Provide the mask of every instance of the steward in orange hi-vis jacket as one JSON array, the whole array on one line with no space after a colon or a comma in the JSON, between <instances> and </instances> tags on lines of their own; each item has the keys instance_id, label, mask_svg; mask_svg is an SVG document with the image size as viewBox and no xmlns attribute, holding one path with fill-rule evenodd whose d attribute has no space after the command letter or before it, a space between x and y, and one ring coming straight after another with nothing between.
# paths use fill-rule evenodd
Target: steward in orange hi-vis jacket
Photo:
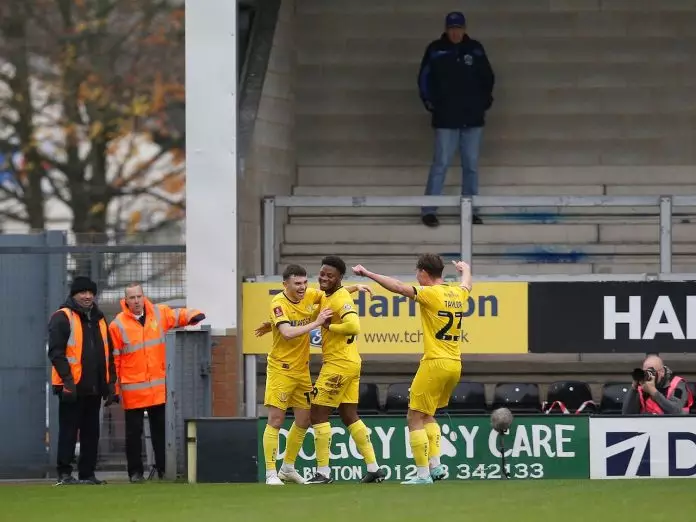
<instances>
[{"instance_id":1,"label":"steward in orange hi-vis jacket","mask_svg":"<svg viewBox=\"0 0 696 522\"><path fill-rule=\"evenodd\" d=\"M107 325L104 315L95 302L97 287L95 282L85 276L76 276L72 282L69 295L64 304L51 316L48 328L48 357L52 365L52 384L54 393L59 396L57 456L58 485L85 484L99 485L105 483L95 477L100 433L100 410L104 398L106 407L117 401L115 390L116 374L113 356L113 346L108 333ZM78 480L72 474L72 466L79 433L80 455L78 463Z\"/></svg>"},{"instance_id":2,"label":"steward in orange hi-vis jacket","mask_svg":"<svg viewBox=\"0 0 696 522\"><path fill-rule=\"evenodd\" d=\"M160 478L164 476L165 462L165 413L166 391L166 359L165 336L168 329L196 324L206 318L202 311L183 308L173 309L165 305L151 303L144 295L140 284L132 283L125 288L125 298L121 300L122 310L110 324L109 329L114 349L114 358L121 400L125 412L126 434L126 450L130 482L139 482L143 480L142 447L142 436L145 410L148 414L156 468Z\"/></svg>"}]
</instances>

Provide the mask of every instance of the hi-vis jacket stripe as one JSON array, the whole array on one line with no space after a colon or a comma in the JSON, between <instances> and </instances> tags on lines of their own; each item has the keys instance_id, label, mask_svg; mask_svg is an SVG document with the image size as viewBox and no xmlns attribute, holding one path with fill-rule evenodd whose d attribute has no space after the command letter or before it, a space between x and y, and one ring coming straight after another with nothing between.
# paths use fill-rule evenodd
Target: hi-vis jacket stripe
<instances>
[{"instance_id":1,"label":"hi-vis jacket stripe","mask_svg":"<svg viewBox=\"0 0 696 522\"><path fill-rule=\"evenodd\" d=\"M144 304L144 325L129 311L124 300L121 301L122 310L109 326L114 348L114 356L118 378L118 386L124 409L139 409L166 403L166 357L165 332L172 328L186 326L191 318L201 313L197 310L183 308L174 310L165 305L153 304L146 298Z\"/></svg>"},{"instance_id":2,"label":"hi-vis jacket stripe","mask_svg":"<svg viewBox=\"0 0 696 522\"><path fill-rule=\"evenodd\" d=\"M162 326L161 314L158 306L154 306L154 313L160 334L157 338L148 340L144 342L131 343L127 332L122 320L121 314L115 318L112 324L116 326L119 330L121 335L121 339L124 345L122 350L117 348L114 349L114 355L117 355L133 353L139 350L153 346L157 346L165 343L164 331L162 330ZM177 319L179 310L177 308Z\"/></svg>"}]
</instances>

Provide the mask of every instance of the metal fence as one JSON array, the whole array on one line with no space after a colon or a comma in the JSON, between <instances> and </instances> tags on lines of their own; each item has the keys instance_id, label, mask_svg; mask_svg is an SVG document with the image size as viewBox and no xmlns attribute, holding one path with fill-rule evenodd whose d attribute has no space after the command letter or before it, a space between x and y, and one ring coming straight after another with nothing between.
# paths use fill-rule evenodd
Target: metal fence
<instances>
[{"instance_id":1,"label":"metal fence","mask_svg":"<svg viewBox=\"0 0 696 522\"><path fill-rule=\"evenodd\" d=\"M659 226L656 230L656 240L659 244L660 274L672 273L672 233L673 211L675 207L696 207L696 196L484 196L465 197L453 196L374 197L282 196L265 198L263 208L263 276L275 276L276 268L277 229L276 210L282 208L317 207L321 208L336 207L420 207L425 206L456 207L460 209L460 247L461 259L471 263L473 251L473 237L472 228L474 208L509 207L554 207L558 208L577 207L652 207L659 210Z\"/></svg>"},{"instance_id":2,"label":"metal fence","mask_svg":"<svg viewBox=\"0 0 696 522\"><path fill-rule=\"evenodd\" d=\"M57 434L54 429L57 424L57 400L50 392L49 380L50 370L46 355L47 323L50 316L65 300L72 279L79 274L91 277L99 287L97 301L109 322L120 310L120 299L128 282L137 281L142 283L146 295L154 302L166 302L185 298L185 245L157 244L98 244L99 237L73 237L62 232L50 231L34 234L0 235L0 322L3 335L0 344L0 412L4 418L26 418L6 434L11 441L4 445L5 438L0 434L0 447L8 448L0 457L11 462L13 453L33 451L35 466L30 473L35 476L41 462L51 470L55 462L54 445L49 443ZM119 406L103 410L99 470L125 470L125 435L123 410ZM39 395L23 393L27 388L35 391L39 382L45 383ZM31 448L15 447L23 440L32 441ZM16 477L21 468L20 463L16 471L7 471ZM45 450L43 458L38 449L43 446ZM14 396L20 397L12 401L7 399Z\"/></svg>"}]
</instances>

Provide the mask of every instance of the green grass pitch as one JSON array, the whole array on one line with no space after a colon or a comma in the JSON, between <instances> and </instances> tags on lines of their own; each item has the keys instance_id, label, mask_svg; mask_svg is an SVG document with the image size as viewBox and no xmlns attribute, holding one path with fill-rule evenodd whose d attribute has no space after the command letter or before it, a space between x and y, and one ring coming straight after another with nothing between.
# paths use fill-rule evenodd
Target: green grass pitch
<instances>
[{"instance_id":1,"label":"green grass pitch","mask_svg":"<svg viewBox=\"0 0 696 522\"><path fill-rule=\"evenodd\" d=\"M288 485L281 487L270 487L260 484L198 485L158 483L55 487L50 485L0 485L0 521L83 522L152 522L279 521L286 522L320 520L336 522L391 521L405 522L415 520L482 522L505 520L512 522L560 521L565 522L686 522L695 520L694 480L633 480L599 481L577 480L442 482L429 486L404 486L394 483L372 484L335 484L323 486Z\"/></svg>"}]
</instances>

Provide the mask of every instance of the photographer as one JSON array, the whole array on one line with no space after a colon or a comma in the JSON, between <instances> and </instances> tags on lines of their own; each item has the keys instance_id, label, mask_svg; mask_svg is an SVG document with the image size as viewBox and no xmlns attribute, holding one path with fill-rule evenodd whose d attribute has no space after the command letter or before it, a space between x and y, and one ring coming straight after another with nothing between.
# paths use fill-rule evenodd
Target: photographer
<instances>
[{"instance_id":1,"label":"photographer","mask_svg":"<svg viewBox=\"0 0 696 522\"><path fill-rule=\"evenodd\" d=\"M684 379L673 375L672 371L664 365L660 357L652 355L646 358L641 369L634 369L632 376L633 380L632 387L627 393L624 398L622 413L626 415L634 414L673 415L688 414L693 401L691 394Z\"/></svg>"}]
</instances>

